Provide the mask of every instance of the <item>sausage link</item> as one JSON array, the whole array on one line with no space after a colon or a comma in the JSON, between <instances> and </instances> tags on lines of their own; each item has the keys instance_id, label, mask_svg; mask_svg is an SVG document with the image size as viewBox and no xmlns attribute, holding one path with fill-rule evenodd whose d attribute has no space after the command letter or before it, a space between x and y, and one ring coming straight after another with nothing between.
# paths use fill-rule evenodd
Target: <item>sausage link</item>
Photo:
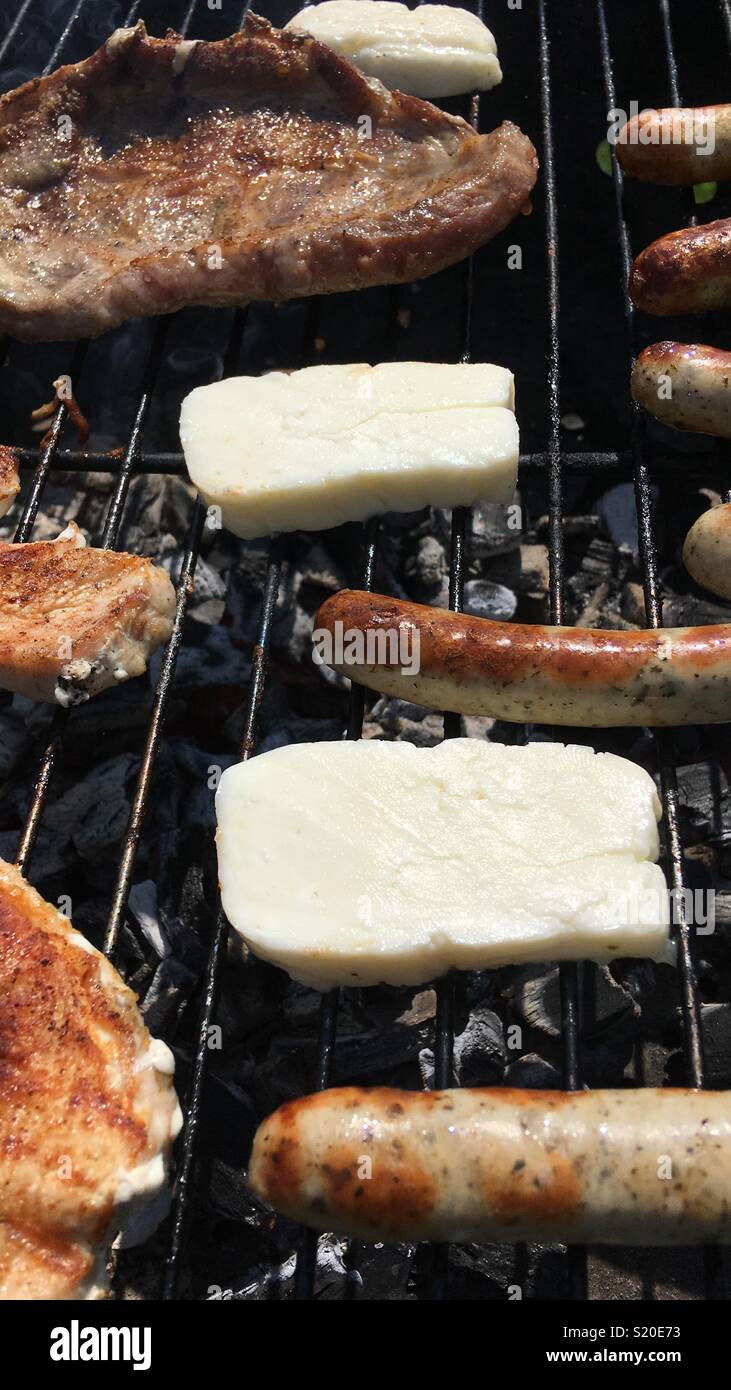
<instances>
[{"instance_id":1,"label":"sausage link","mask_svg":"<svg viewBox=\"0 0 731 1390\"><path fill-rule=\"evenodd\" d=\"M640 355L633 370L631 381L632 396L650 413L661 422L679 429L731 439L731 353L709 346L665 341L648 346Z\"/></svg>"},{"instance_id":2,"label":"sausage link","mask_svg":"<svg viewBox=\"0 0 731 1390\"><path fill-rule=\"evenodd\" d=\"M368 688L435 709L489 716L509 721L596 727L718 723L731 719L731 624L657 630L619 631L498 622L359 591L343 590L327 600L316 617L315 629L331 635L333 668ZM401 664L403 651L412 654L408 665ZM344 638L343 661L337 648Z\"/></svg>"},{"instance_id":3,"label":"sausage link","mask_svg":"<svg viewBox=\"0 0 731 1390\"><path fill-rule=\"evenodd\" d=\"M249 1183L260 1199L292 1219L317 1228L372 1241L554 1241L652 1245L725 1242L731 1239L731 1095L722 1092L634 1089L570 1093L499 1088L422 1092L344 1087L285 1104L258 1127L249 1168Z\"/></svg>"},{"instance_id":4,"label":"sausage link","mask_svg":"<svg viewBox=\"0 0 731 1390\"><path fill-rule=\"evenodd\" d=\"M709 311L731 306L731 219L727 218L670 233L650 244L635 260L630 279L630 295L636 307L650 314L658 316Z\"/></svg>"},{"instance_id":5,"label":"sausage link","mask_svg":"<svg viewBox=\"0 0 731 1390\"><path fill-rule=\"evenodd\" d=\"M636 179L664 185L688 185L731 178L731 103L693 108L666 108L642 112L628 121L618 135L616 148L619 162L625 173ZM714 145L710 153L697 152L710 144Z\"/></svg>"},{"instance_id":6,"label":"sausage link","mask_svg":"<svg viewBox=\"0 0 731 1390\"><path fill-rule=\"evenodd\" d=\"M696 582L722 598L731 601L731 504L727 503L710 508L699 517L689 531L683 547L683 561L688 571Z\"/></svg>"}]
</instances>

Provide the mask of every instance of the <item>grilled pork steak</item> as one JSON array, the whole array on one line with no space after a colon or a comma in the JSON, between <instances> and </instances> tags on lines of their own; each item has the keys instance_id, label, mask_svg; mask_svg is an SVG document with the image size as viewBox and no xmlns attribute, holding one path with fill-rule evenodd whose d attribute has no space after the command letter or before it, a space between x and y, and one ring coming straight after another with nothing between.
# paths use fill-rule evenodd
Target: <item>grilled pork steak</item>
<instances>
[{"instance_id":1,"label":"grilled pork steak","mask_svg":"<svg viewBox=\"0 0 731 1390\"><path fill-rule=\"evenodd\" d=\"M152 651L171 635L175 606L175 592L166 571L153 565L149 559L85 546L83 535L73 522L57 540L15 544L0 543L0 687L34 698L73 706L106 688L141 674Z\"/></svg>"},{"instance_id":2,"label":"grilled pork steak","mask_svg":"<svg viewBox=\"0 0 731 1390\"><path fill-rule=\"evenodd\" d=\"M503 229L525 204L536 178L537 160L531 141L509 122L487 136L419 99L388 91L308 35L274 30L264 19L249 14L242 31L219 43L149 38L142 22L117 32L90 58L27 84L0 99L0 328L28 341L97 335L131 317L170 312L188 304L227 305L337 291L423 277L463 258Z\"/></svg>"},{"instance_id":3,"label":"grilled pork steak","mask_svg":"<svg viewBox=\"0 0 731 1390\"><path fill-rule=\"evenodd\" d=\"M73 929L70 921L26 883L16 868L0 860L0 1299L52 1299L99 1296L104 1285L104 1258L109 1240L132 1219L149 1223L151 1212L142 1212L165 1185L167 1155L181 1121L172 1081L173 1059L165 1044L151 1039L137 1008L135 996L104 957Z\"/></svg>"}]
</instances>

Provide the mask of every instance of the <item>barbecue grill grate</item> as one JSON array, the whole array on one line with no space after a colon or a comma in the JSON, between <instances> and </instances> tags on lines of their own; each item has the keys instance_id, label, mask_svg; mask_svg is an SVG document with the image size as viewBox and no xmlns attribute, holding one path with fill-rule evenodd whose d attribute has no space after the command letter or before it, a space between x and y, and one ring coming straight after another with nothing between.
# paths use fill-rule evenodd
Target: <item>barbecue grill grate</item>
<instances>
[{"instance_id":1,"label":"barbecue grill grate","mask_svg":"<svg viewBox=\"0 0 731 1390\"><path fill-rule=\"evenodd\" d=\"M555 11L549 0L537 0L537 20L541 118L540 179L536 195L544 200L548 346L547 396L549 427L546 450L523 455L520 470L546 476L549 497L550 621L561 622L564 614L564 479L599 472L624 475L633 470L646 608L651 625L661 626L662 611L650 468L642 412L633 407L629 448L565 453L560 432L561 360L559 259L559 202L550 35ZM180 454L144 451L143 440L148 413L165 357L170 320L155 324L123 457L61 449L67 409L62 403L43 450L23 450L23 461L33 465L32 480L14 540L30 539L46 482L54 470L99 470L116 476L99 544L113 548L118 542L130 481L139 473L181 474L183 467ZM134 798L112 895L104 949L113 958L124 916L162 732L206 520L205 507L196 500L181 563L174 630L161 667ZM218 980L227 930L219 908L213 923L180 1156L164 1282L164 1297L175 1297L184 1247L200 1122L209 1029L215 1017ZM269 550L241 751L244 760L255 752L258 713L265 690L268 651L285 557L284 544L274 541ZM702 1086L704 1078L699 992L693 962L691 925L683 919L678 927L680 992L688 1084ZM665 819L671 885L681 890L685 882L672 732L654 738ZM67 712L58 710L44 751L17 853L18 866L26 873L53 776L61 757ZM560 971L564 1051L564 1086L574 1090L582 1084L579 1023L581 967L567 963ZM435 1086L453 1083L454 981L448 977L438 983L435 1034ZM594 26L607 109L617 106L613 61L605 0L578 7L584 20ZM323 996L314 1087L327 1087L337 1040L338 991ZM456 611L463 609L468 512L458 508L452 518L449 606ZM92 0L76 0L44 70L81 55L73 46ZM619 259L617 274L625 285L632 258L621 171L613 170ZM668 99L677 106L681 99L669 0L657 0L667 67ZM471 359L474 315L474 265L470 259L462 269L461 360ZM298 1298L313 1296L317 1238L306 1232L299 1251L295 1287ZM363 526L360 586L373 588L380 525L375 521ZM246 310L233 313L223 367L226 375L237 370L246 320ZM33 13L34 0L25 0L0 47L0 64L6 64ZM586 1297L586 1264L583 1250L568 1250L569 1287L573 1298ZM191 0L176 27L184 35L197 20L208 37L212 18L204 3ZM432 1296L443 1299L447 1293L447 1250L435 1249L432 1270ZM347 734L352 739L361 736L364 708L363 690L352 688ZM69 371L76 385L94 346L82 342L73 349ZM731 54L731 5L728 0L711 0ZM628 351L632 356L635 336L632 304L624 295ZM719 1276L718 1252L707 1252L706 1271L710 1292ZM445 738L460 733L460 717L445 715ZM480 98L473 96L468 113L476 129L480 121ZM308 317L308 333L314 342L318 308L315 302ZM118 23L133 23L142 5L139 0ZM683 455L663 461L664 467L688 467ZM390 313L396 317L401 290L392 292ZM349 1270L357 1264L357 1248L350 1249ZM346 1297L356 1288L352 1277L345 1282ZM224 19L219 35L236 26ZM501 360L498 345L492 359Z\"/></svg>"}]
</instances>

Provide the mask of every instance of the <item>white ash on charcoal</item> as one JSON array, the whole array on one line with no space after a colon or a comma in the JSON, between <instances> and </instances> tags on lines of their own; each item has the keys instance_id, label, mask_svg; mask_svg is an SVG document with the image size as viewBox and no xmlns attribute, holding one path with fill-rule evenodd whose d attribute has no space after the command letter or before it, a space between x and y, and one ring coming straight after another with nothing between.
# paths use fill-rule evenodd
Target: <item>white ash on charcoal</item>
<instances>
[{"instance_id":1,"label":"white ash on charcoal","mask_svg":"<svg viewBox=\"0 0 731 1390\"><path fill-rule=\"evenodd\" d=\"M413 592L419 601L445 606L449 582L449 563L445 545L435 536L421 537L415 554L409 557L405 567L407 577L413 586Z\"/></svg>"},{"instance_id":2,"label":"white ash on charcoal","mask_svg":"<svg viewBox=\"0 0 731 1390\"><path fill-rule=\"evenodd\" d=\"M514 595L520 607L521 619L527 622L548 622L549 559L547 547L543 544L523 543L517 548L485 561L483 567L488 580L506 589Z\"/></svg>"},{"instance_id":3,"label":"white ash on charcoal","mask_svg":"<svg viewBox=\"0 0 731 1390\"><path fill-rule=\"evenodd\" d=\"M471 579L465 584L464 597L464 608L478 617L498 621L510 621L516 614L518 600L516 594L504 585L485 579Z\"/></svg>"},{"instance_id":4,"label":"white ash on charcoal","mask_svg":"<svg viewBox=\"0 0 731 1390\"><path fill-rule=\"evenodd\" d=\"M399 699L384 697L377 698L375 703L366 713L363 732L365 738L384 738L394 740L404 738L420 747L434 747L443 740L444 718L424 708Z\"/></svg>"},{"instance_id":5,"label":"white ash on charcoal","mask_svg":"<svg viewBox=\"0 0 731 1390\"><path fill-rule=\"evenodd\" d=\"M466 1025L454 1038L452 1085L481 1086L497 1084L504 1074L507 1057L503 1023L496 1013L483 1005L476 1005L470 1012ZM430 1047L420 1051L419 1062L422 1081L425 1088L432 1089L434 1084L434 1053Z\"/></svg>"}]
</instances>

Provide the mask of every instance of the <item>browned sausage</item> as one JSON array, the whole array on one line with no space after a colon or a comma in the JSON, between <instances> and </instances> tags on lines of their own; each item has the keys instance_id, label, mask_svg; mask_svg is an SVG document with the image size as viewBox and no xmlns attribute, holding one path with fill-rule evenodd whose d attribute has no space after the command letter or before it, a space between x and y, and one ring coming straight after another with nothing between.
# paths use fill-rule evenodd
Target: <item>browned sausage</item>
<instances>
[{"instance_id":1,"label":"browned sausage","mask_svg":"<svg viewBox=\"0 0 731 1390\"><path fill-rule=\"evenodd\" d=\"M683 559L685 566L696 582L723 598L731 601L731 504L727 503L710 508L699 517L689 531L684 544Z\"/></svg>"},{"instance_id":2,"label":"browned sausage","mask_svg":"<svg viewBox=\"0 0 731 1390\"><path fill-rule=\"evenodd\" d=\"M545 1241L623 1243L657 1245L731 1240L731 1096L724 1092L634 1089L568 1093L497 1088L415 1092L347 1087L289 1102L264 1121L256 1134L249 1170L250 1185L263 1200L287 1216L314 1227L371 1241Z\"/></svg>"},{"instance_id":3,"label":"browned sausage","mask_svg":"<svg viewBox=\"0 0 731 1390\"><path fill-rule=\"evenodd\" d=\"M709 311L731 306L731 217L669 233L649 245L635 260L630 279L630 294L635 306L648 313L658 316Z\"/></svg>"},{"instance_id":4,"label":"browned sausage","mask_svg":"<svg viewBox=\"0 0 731 1390\"><path fill-rule=\"evenodd\" d=\"M665 185L688 185L731 178L731 103L693 108L666 108L642 112L630 119L618 134L616 147L618 159L625 173L637 179Z\"/></svg>"},{"instance_id":5,"label":"browned sausage","mask_svg":"<svg viewBox=\"0 0 731 1390\"><path fill-rule=\"evenodd\" d=\"M326 633L329 641L320 648L330 666L369 688L436 709L491 716L510 721L607 727L611 726L699 724L731 719L731 624L660 630L618 631L497 622L364 592L344 590L325 601L314 622L317 642ZM411 654L408 667L399 664L404 650ZM333 660L326 652L329 642L334 650Z\"/></svg>"},{"instance_id":6,"label":"browned sausage","mask_svg":"<svg viewBox=\"0 0 731 1390\"><path fill-rule=\"evenodd\" d=\"M632 373L631 388L633 397L658 420L677 429L693 431L731 439L731 352L708 346L665 341L651 345L640 354Z\"/></svg>"}]
</instances>

